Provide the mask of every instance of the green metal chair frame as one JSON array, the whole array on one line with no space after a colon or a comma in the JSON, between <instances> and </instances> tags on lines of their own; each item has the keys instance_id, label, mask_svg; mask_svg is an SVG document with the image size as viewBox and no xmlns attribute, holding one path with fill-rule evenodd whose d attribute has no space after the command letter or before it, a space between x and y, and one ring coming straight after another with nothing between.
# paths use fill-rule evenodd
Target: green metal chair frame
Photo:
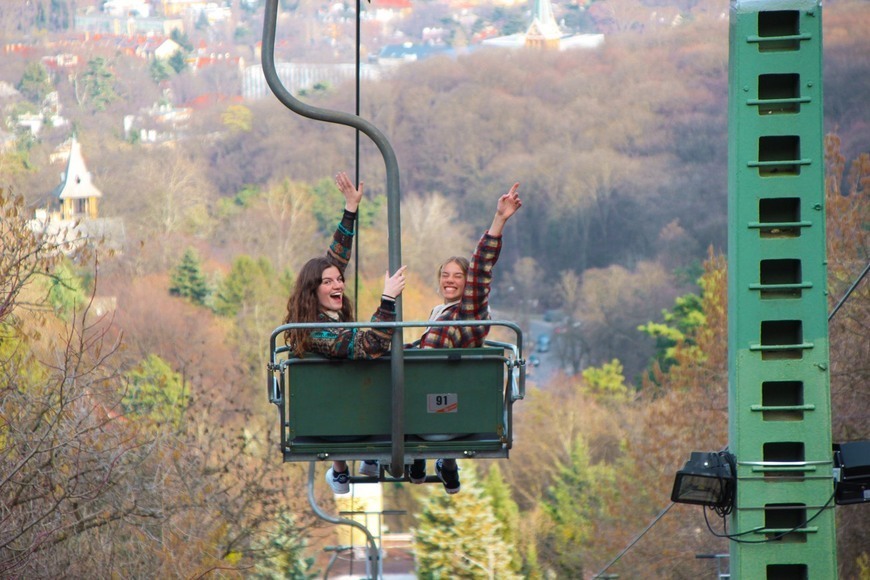
<instances>
[{"instance_id":1,"label":"green metal chair frame","mask_svg":"<svg viewBox=\"0 0 870 580\"><path fill-rule=\"evenodd\" d=\"M286 346L277 346L277 338L290 328L335 328L335 323L302 323L282 325L272 332L267 376L269 401L277 406L281 431L280 445L285 462L323 460L379 460L387 463L394 455L394 441L400 441L405 464L417 459L440 458L506 458L512 445L512 404L525 396L525 362L522 357L522 332L514 323L502 321L343 323L342 327L356 328L385 327L466 326L478 325L507 327L517 334L517 345L488 340L482 348L460 349L404 349L404 383L399 403L401 420L398 433L394 421L396 389L391 379L391 359L389 355L373 360L330 359L314 355L299 358L291 357Z\"/></svg>"}]
</instances>

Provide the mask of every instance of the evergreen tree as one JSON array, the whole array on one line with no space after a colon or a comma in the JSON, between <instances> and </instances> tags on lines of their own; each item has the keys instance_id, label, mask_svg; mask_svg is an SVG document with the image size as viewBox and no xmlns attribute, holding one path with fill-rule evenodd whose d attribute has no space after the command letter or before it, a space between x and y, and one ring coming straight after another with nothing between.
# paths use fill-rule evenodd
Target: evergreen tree
<instances>
[{"instance_id":1,"label":"evergreen tree","mask_svg":"<svg viewBox=\"0 0 870 580\"><path fill-rule=\"evenodd\" d=\"M185 392L185 384L182 376L171 368L169 364L157 355L149 354L143 361L127 374L128 388L122 401L125 411L141 417L148 417L157 424L168 423L176 428L180 427L183 416L189 402L189 394Z\"/></svg>"},{"instance_id":2,"label":"evergreen tree","mask_svg":"<svg viewBox=\"0 0 870 580\"><path fill-rule=\"evenodd\" d=\"M109 68L107 61L101 57L97 57L87 62L87 69L84 75L85 89L87 96L91 101L95 109L99 111L103 110L112 102L118 98L118 94L115 90L115 77Z\"/></svg>"},{"instance_id":3,"label":"evergreen tree","mask_svg":"<svg viewBox=\"0 0 870 580\"><path fill-rule=\"evenodd\" d=\"M523 566L523 559L519 549L519 505L512 499L510 487L505 480L497 463L493 463L490 467L484 482L484 491L491 501L494 515L501 525L501 535L505 545L511 548L512 555L510 569L515 572L519 572Z\"/></svg>"},{"instance_id":4,"label":"evergreen tree","mask_svg":"<svg viewBox=\"0 0 870 580\"><path fill-rule=\"evenodd\" d=\"M177 43L184 51L189 52L193 51L193 45L190 40L186 33L183 32L177 28L174 28L170 34L170 39Z\"/></svg>"},{"instance_id":5,"label":"evergreen tree","mask_svg":"<svg viewBox=\"0 0 870 580\"><path fill-rule=\"evenodd\" d=\"M254 572L249 576L254 580L310 580L320 576L313 570L314 558L304 556L306 542L304 537L296 526L292 514L282 513L279 518L277 531L262 548L263 554L267 557L258 559Z\"/></svg>"},{"instance_id":6,"label":"evergreen tree","mask_svg":"<svg viewBox=\"0 0 870 580\"><path fill-rule=\"evenodd\" d=\"M67 1L68 0L51 0L49 9L50 13L50 30L57 32L70 29L71 20L71 9Z\"/></svg>"},{"instance_id":7,"label":"evergreen tree","mask_svg":"<svg viewBox=\"0 0 870 580\"><path fill-rule=\"evenodd\" d=\"M659 323L651 321L644 325L639 326L638 330L656 339L656 361L663 371L667 371L672 365L676 363L675 354L678 344L682 347L691 347L695 345L693 337L699 328L703 327L706 321L703 307L705 278L700 278L697 283L703 288L700 294L686 294L675 299L674 309L662 311L664 322ZM701 353L697 351L696 356L701 357Z\"/></svg>"},{"instance_id":8,"label":"evergreen tree","mask_svg":"<svg viewBox=\"0 0 870 580\"><path fill-rule=\"evenodd\" d=\"M158 84L163 81L168 80L170 76L170 70L172 70L166 62L165 60L159 59L154 59L149 68L149 73L153 81Z\"/></svg>"},{"instance_id":9,"label":"evergreen tree","mask_svg":"<svg viewBox=\"0 0 870 580\"><path fill-rule=\"evenodd\" d=\"M264 258L254 261L251 257L244 255L236 259L229 274L219 285L215 295L214 308L215 312L224 316L236 316L244 305L264 300L274 283L275 275L270 263Z\"/></svg>"},{"instance_id":10,"label":"evergreen tree","mask_svg":"<svg viewBox=\"0 0 870 580\"><path fill-rule=\"evenodd\" d=\"M60 262L49 277L48 300L59 317L64 320L69 320L71 314L85 303L86 297L84 288L85 284L81 277L77 275L68 260Z\"/></svg>"},{"instance_id":11,"label":"evergreen tree","mask_svg":"<svg viewBox=\"0 0 870 580\"><path fill-rule=\"evenodd\" d=\"M179 50L174 53L168 60L168 65L179 75L187 66L186 62L186 58L183 52Z\"/></svg>"},{"instance_id":12,"label":"evergreen tree","mask_svg":"<svg viewBox=\"0 0 870 580\"><path fill-rule=\"evenodd\" d=\"M205 305L211 294L211 290L203 273L200 260L194 249L188 248L185 252L179 264L172 273L169 290L170 294L188 298L194 303L200 305Z\"/></svg>"},{"instance_id":13,"label":"evergreen tree","mask_svg":"<svg viewBox=\"0 0 870 580\"><path fill-rule=\"evenodd\" d=\"M511 570L511 546L505 545L501 524L495 515L491 499L486 495L473 467L469 465L462 468L462 491L456 495L447 495L441 486L428 486L417 520L417 527L414 531L415 552L419 578L427 579L454 578L493 578L506 579L519 577Z\"/></svg>"},{"instance_id":14,"label":"evergreen tree","mask_svg":"<svg viewBox=\"0 0 870 580\"><path fill-rule=\"evenodd\" d=\"M41 104L46 95L54 90L47 70L39 61L28 63L17 86L17 90L29 101L36 104Z\"/></svg>"},{"instance_id":15,"label":"evergreen tree","mask_svg":"<svg viewBox=\"0 0 870 580\"><path fill-rule=\"evenodd\" d=\"M614 405L620 405L629 401L630 395L628 387L625 383L622 364L618 359L614 359L609 362L603 363L600 367L590 366L582 371L583 382L582 390L596 399L599 403Z\"/></svg>"},{"instance_id":16,"label":"evergreen tree","mask_svg":"<svg viewBox=\"0 0 870 580\"><path fill-rule=\"evenodd\" d=\"M555 562L559 577L578 578L584 577L584 569L587 563L587 551L592 543L597 528L609 519L607 509L617 500L614 496L616 466L602 462L594 465L590 462L588 445L583 435L578 435L572 445L569 459L561 466L558 474L542 501L544 511L553 523L547 539L547 544L551 554L550 560Z\"/></svg>"}]
</instances>

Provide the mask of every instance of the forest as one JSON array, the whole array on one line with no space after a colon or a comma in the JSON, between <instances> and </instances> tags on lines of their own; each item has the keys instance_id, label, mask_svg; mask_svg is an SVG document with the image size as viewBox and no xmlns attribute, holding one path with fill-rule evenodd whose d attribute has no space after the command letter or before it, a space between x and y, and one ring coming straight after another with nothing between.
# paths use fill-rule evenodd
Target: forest
<instances>
[{"instance_id":1,"label":"forest","mask_svg":"<svg viewBox=\"0 0 870 580\"><path fill-rule=\"evenodd\" d=\"M49 130L0 154L0 519L0 575L11 577L200 577L307 578L322 575L334 530L315 519L307 504L304 467L280 462L276 416L263 389L268 336L282 320L295 272L309 257L323 253L343 203L330 177L354 169L354 134L346 128L316 123L291 114L274 100L218 103L196 112L183 137L159 147L124 138L121 118L130 111L208 81L185 72L159 83L125 54L94 54L90 77L34 76L26 59L4 56L2 80L35 90L56 89L101 192L100 216L123 219L125 235L121 250L99 243L66 256L27 227L35 209L50 205L61 167L49 161L53 148L69 137L69 128ZM726 247L728 24L700 1L681 26L613 32L599 50L554 52L484 50L416 62L362 86L361 115L383 130L396 150L401 171L403 263L411 265L403 318L424 319L437 301L433 274L443 256L468 254L492 213L496 198L519 180L525 207L507 227L491 300L496 311L525 325L548 310L561 310L570 323L555 345L563 370L547 383L531 384L528 398L516 407L516 442L509 461L464 462L462 494L449 498L438 489L385 485L388 501L411 514L394 525L414 534L419 577L584 578L599 571L667 506L674 473L695 449L720 449L728 442ZM870 88L870 11L862 1L826 3L824 83L829 302L831 309L865 267L870 253L870 133L866 98ZM869 290L865 280L829 324L834 441L870 439ZM701 508L676 504L610 571L624 578L698 578L711 572L694 554L728 552L728 542L708 532ZM359 166L366 193L360 212L357 311L373 311L387 261L383 164L375 147L362 141ZM870 578L870 532L866 505L837 508L839 565L842 578ZM353 110L353 87L333 86L304 97L319 106ZM437 531L453 530L467 559L445 559ZM467 563L491 560L499 565L488 572ZM333 501L325 485L316 490L322 504Z\"/></svg>"}]
</instances>

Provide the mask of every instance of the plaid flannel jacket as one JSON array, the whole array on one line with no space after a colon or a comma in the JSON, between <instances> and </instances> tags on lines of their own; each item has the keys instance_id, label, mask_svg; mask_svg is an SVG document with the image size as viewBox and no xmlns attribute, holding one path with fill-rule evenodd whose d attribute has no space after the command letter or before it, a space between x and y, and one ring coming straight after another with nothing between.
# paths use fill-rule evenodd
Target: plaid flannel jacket
<instances>
[{"instance_id":1,"label":"plaid flannel jacket","mask_svg":"<svg viewBox=\"0 0 870 580\"><path fill-rule=\"evenodd\" d=\"M390 351L393 329L366 329L330 328L311 331L309 343L309 351L332 358L374 359ZM355 213L345 211L341 221L336 230L327 253L327 259L337 267L343 275L350 258L353 242ZM395 302L382 300L379 307L371 318L371 322L390 322L396 320ZM322 312L318 316L317 322L339 321Z\"/></svg>"},{"instance_id":2,"label":"plaid flannel jacket","mask_svg":"<svg viewBox=\"0 0 870 580\"><path fill-rule=\"evenodd\" d=\"M480 240L470 262L466 278L466 284L463 295L459 303L446 308L438 317L438 321L459 320L490 320L488 300L492 278L492 271L498 259L502 244L502 236L491 236L487 230ZM482 346L490 327L480 326L473 327L445 326L443 327L431 327L424 333L419 342L419 348L466 348Z\"/></svg>"}]
</instances>

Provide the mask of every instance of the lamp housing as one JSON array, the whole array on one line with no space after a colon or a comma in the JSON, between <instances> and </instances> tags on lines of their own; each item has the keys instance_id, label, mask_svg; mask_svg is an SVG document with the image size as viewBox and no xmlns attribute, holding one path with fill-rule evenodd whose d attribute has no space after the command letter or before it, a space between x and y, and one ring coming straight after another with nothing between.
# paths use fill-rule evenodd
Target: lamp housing
<instances>
[{"instance_id":1,"label":"lamp housing","mask_svg":"<svg viewBox=\"0 0 870 580\"><path fill-rule=\"evenodd\" d=\"M870 503L870 440L833 444L834 460L835 504L843 505L863 503Z\"/></svg>"},{"instance_id":2,"label":"lamp housing","mask_svg":"<svg viewBox=\"0 0 870 580\"><path fill-rule=\"evenodd\" d=\"M683 503L701 505L723 509L730 509L733 504L736 487L736 475L734 467L734 456L726 452L697 452L692 452L689 460L682 469L676 473L671 499L674 503Z\"/></svg>"}]
</instances>

